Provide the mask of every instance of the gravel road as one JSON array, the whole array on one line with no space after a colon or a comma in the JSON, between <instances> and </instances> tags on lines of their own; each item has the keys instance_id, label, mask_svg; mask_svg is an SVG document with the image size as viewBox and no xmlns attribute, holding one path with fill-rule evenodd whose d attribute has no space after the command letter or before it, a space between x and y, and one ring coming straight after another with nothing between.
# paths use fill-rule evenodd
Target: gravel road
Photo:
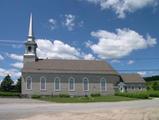
<instances>
[{"instance_id":1,"label":"gravel road","mask_svg":"<svg viewBox=\"0 0 159 120\"><path fill-rule=\"evenodd\" d=\"M86 103L70 104L66 104L52 103L41 101L29 99L26 99L0 98L0 120L41 120L45 119L46 120L52 120L52 118L56 118L56 120L60 120L64 119L67 120L75 119L80 120L85 118L87 120L87 118L93 120L97 120L95 119L102 120L107 120L107 118L113 120L119 120L120 116L122 120L126 120L126 119L133 120L145 120L149 118L148 120L159 120L159 116L157 112L159 113L159 99L157 98L150 100L143 100L129 101L115 102L95 103ZM123 114L124 116L126 115L125 119L123 118ZM137 118L132 119L130 119L134 117L136 117ZM146 118L143 117L146 116ZM95 115L94 117L92 116ZM116 117L113 116L115 115ZM138 114L138 119L137 116ZM112 117L110 118L107 117Z\"/></svg>"}]
</instances>

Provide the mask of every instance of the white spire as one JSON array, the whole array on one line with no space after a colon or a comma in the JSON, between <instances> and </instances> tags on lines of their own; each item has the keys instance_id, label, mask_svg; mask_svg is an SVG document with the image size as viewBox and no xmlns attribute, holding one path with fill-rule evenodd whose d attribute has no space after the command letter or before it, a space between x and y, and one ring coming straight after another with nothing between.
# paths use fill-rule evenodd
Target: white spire
<instances>
[{"instance_id":1,"label":"white spire","mask_svg":"<svg viewBox=\"0 0 159 120\"><path fill-rule=\"evenodd\" d=\"M33 23L32 12L30 15L30 21L29 28L28 37L28 41L32 41L34 36L33 35Z\"/></svg>"}]
</instances>

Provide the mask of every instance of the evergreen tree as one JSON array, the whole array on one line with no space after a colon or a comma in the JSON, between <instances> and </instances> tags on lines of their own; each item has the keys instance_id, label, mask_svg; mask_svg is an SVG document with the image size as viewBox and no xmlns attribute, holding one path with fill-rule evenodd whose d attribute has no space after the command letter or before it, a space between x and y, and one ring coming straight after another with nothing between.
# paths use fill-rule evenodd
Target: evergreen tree
<instances>
[{"instance_id":1,"label":"evergreen tree","mask_svg":"<svg viewBox=\"0 0 159 120\"><path fill-rule=\"evenodd\" d=\"M159 90L159 84L156 82L155 81L152 85L153 90Z\"/></svg>"},{"instance_id":2,"label":"evergreen tree","mask_svg":"<svg viewBox=\"0 0 159 120\"><path fill-rule=\"evenodd\" d=\"M16 86L15 84L15 88L17 92L21 92L21 76L17 81Z\"/></svg>"},{"instance_id":3,"label":"evergreen tree","mask_svg":"<svg viewBox=\"0 0 159 120\"><path fill-rule=\"evenodd\" d=\"M1 84L1 89L4 91L11 91L12 87L13 82L14 83L10 76L11 75L7 75L7 77L6 75Z\"/></svg>"}]
</instances>

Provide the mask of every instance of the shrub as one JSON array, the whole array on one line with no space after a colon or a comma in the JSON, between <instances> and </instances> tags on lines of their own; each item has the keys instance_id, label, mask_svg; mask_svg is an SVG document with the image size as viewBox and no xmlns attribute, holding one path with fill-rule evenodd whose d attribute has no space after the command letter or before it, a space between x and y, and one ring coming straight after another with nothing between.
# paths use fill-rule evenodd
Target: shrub
<instances>
[{"instance_id":1,"label":"shrub","mask_svg":"<svg viewBox=\"0 0 159 120\"><path fill-rule=\"evenodd\" d=\"M135 92L131 93L115 93L116 96L121 96L133 98L146 99L147 99L149 98L149 94L146 92Z\"/></svg>"},{"instance_id":2,"label":"shrub","mask_svg":"<svg viewBox=\"0 0 159 120\"><path fill-rule=\"evenodd\" d=\"M159 90L159 86L158 82L153 82L152 86L153 90Z\"/></svg>"},{"instance_id":3,"label":"shrub","mask_svg":"<svg viewBox=\"0 0 159 120\"><path fill-rule=\"evenodd\" d=\"M99 93L93 93L89 96L96 97L101 96L101 94Z\"/></svg>"},{"instance_id":4,"label":"shrub","mask_svg":"<svg viewBox=\"0 0 159 120\"><path fill-rule=\"evenodd\" d=\"M159 91L148 91L149 96L152 97L159 97Z\"/></svg>"},{"instance_id":5,"label":"shrub","mask_svg":"<svg viewBox=\"0 0 159 120\"><path fill-rule=\"evenodd\" d=\"M59 97L66 98L70 97L70 95L66 94L59 94Z\"/></svg>"},{"instance_id":6,"label":"shrub","mask_svg":"<svg viewBox=\"0 0 159 120\"><path fill-rule=\"evenodd\" d=\"M0 92L0 96L3 97L20 97L20 93L10 92Z\"/></svg>"},{"instance_id":7,"label":"shrub","mask_svg":"<svg viewBox=\"0 0 159 120\"><path fill-rule=\"evenodd\" d=\"M35 99L37 99L41 97L40 95L32 95L31 97Z\"/></svg>"}]
</instances>

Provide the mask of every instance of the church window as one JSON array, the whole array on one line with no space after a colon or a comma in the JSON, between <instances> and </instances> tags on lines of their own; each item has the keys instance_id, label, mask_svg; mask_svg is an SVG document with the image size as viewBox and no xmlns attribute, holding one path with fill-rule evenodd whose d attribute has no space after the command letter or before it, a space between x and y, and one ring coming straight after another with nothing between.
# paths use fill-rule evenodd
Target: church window
<instances>
[{"instance_id":1,"label":"church window","mask_svg":"<svg viewBox=\"0 0 159 120\"><path fill-rule=\"evenodd\" d=\"M83 90L85 91L89 91L89 82L88 78L84 78L83 81Z\"/></svg>"},{"instance_id":2,"label":"church window","mask_svg":"<svg viewBox=\"0 0 159 120\"><path fill-rule=\"evenodd\" d=\"M56 77L54 81L54 87L55 91L60 91L60 78Z\"/></svg>"},{"instance_id":3,"label":"church window","mask_svg":"<svg viewBox=\"0 0 159 120\"><path fill-rule=\"evenodd\" d=\"M105 79L103 77L100 81L100 85L101 91L106 91L107 89L107 83Z\"/></svg>"},{"instance_id":4,"label":"church window","mask_svg":"<svg viewBox=\"0 0 159 120\"><path fill-rule=\"evenodd\" d=\"M40 80L40 90L46 90L46 78L45 77L41 77Z\"/></svg>"},{"instance_id":5,"label":"church window","mask_svg":"<svg viewBox=\"0 0 159 120\"><path fill-rule=\"evenodd\" d=\"M31 52L32 50L31 46L28 47L28 52Z\"/></svg>"},{"instance_id":6,"label":"church window","mask_svg":"<svg viewBox=\"0 0 159 120\"><path fill-rule=\"evenodd\" d=\"M70 83L68 83L69 87L68 85L69 91L74 91L75 89L75 79L71 77L71 79L70 77L68 82Z\"/></svg>"},{"instance_id":7,"label":"church window","mask_svg":"<svg viewBox=\"0 0 159 120\"><path fill-rule=\"evenodd\" d=\"M32 78L30 76L26 78L26 89L28 90L32 90Z\"/></svg>"}]
</instances>

